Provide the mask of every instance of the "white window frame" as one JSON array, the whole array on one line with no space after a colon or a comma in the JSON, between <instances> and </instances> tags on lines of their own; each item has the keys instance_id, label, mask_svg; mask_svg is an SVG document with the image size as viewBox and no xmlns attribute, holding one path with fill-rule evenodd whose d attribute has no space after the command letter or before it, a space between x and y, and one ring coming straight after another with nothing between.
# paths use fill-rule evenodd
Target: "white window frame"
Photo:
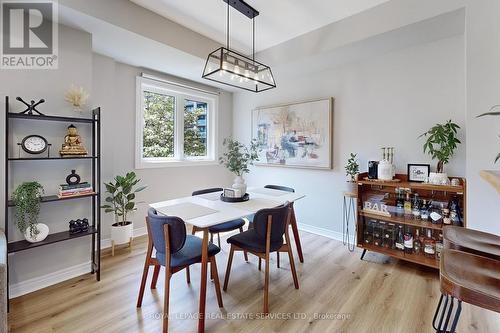
<instances>
[{"instance_id":1,"label":"white window frame","mask_svg":"<svg viewBox=\"0 0 500 333\"><path fill-rule=\"evenodd\" d=\"M217 154L217 135L218 131L217 127L218 103L218 95L206 93L195 89L150 79L143 77L136 77L136 131L135 154L135 165L136 169L169 167L184 166L195 166L219 164L216 158ZM144 91L146 90L175 97L174 142L174 157L159 157L147 158L143 157L144 103ZM192 100L207 103L206 135L207 141L207 155L200 157L190 157L184 155L184 100Z\"/></svg>"}]
</instances>

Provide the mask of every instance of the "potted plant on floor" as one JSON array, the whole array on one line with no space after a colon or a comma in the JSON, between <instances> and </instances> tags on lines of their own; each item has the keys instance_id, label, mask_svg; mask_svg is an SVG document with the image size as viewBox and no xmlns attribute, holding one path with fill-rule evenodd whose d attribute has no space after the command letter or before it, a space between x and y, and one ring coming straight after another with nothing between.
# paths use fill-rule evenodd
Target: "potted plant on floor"
<instances>
[{"instance_id":1,"label":"potted plant on floor","mask_svg":"<svg viewBox=\"0 0 500 333\"><path fill-rule=\"evenodd\" d=\"M357 184L356 184L359 172L359 165L357 159L357 154L355 153L350 153L350 157L347 162L345 166L346 176L348 177L347 182L347 191L353 193L355 193L357 188Z\"/></svg>"},{"instance_id":2,"label":"potted plant on floor","mask_svg":"<svg viewBox=\"0 0 500 333\"><path fill-rule=\"evenodd\" d=\"M423 147L424 153L427 153L431 155L433 159L438 161L437 165L436 172L431 172L429 176L429 182L433 184L448 184L449 180L447 175L444 171L444 165L448 163L450 159L453 155L457 147L461 142L457 137L457 130L461 128L450 120L443 124L437 124L419 137L426 137L427 139Z\"/></svg>"},{"instance_id":3,"label":"potted plant on floor","mask_svg":"<svg viewBox=\"0 0 500 333\"><path fill-rule=\"evenodd\" d=\"M258 160L258 152L257 141L253 139L248 147L245 145L231 138L225 138L223 144L227 149L219 159L220 163L224 165L227 169L236 175L232 188L240 191L240 195L243 196L246 192L247 186L242 175L249 172L249 166Z\"/></svg>"},{"instance_id":4,"label":"potted plant on floor","mask_svg":"<svg viewBox=\"0 0 500 333\"><path fill-rule=\"evenodd\" d=\"M146 186L135 187L140 181L134 172L130 172L123 176L117 176L114 178L114 182L104 183L106 191L109 195L105 200L106 204L102 206L106 213L113 213L115 218L115 223L112 224L111 231L112 252L114 255L114 246L127 243L131 243L133 232L133 223L128 220L130 213L137 210L135 200L136 194L146 188Z\"/></svg>"},{"instance_id":5,"label":"potted plant on floor","mask_svg":"<svg viewBox=\"0 0 500 333\"><path fill-rule=\"evenodd\" d=\"M42 185L35 181L31 182L25 182L18 186L13 193L13 199L16 209L16 213L15 215L17 228L23 233L26 240L32 243L43 241L48 236L49 230L48 226L42 223L38 223L38 217L40 210L40 206L41 196L44 192Z\"/></svg>"}]
</instances>

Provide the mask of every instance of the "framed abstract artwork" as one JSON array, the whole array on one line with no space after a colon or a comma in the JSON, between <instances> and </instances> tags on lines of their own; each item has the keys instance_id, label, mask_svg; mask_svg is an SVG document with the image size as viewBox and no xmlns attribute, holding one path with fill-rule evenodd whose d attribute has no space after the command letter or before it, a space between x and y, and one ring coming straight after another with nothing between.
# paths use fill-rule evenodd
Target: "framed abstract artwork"
<instances>
[{"instance_id":1,"label":"framed abstract artwork","mask_svg":"<svg viewBox=\"0 0 500 333\"><path fill-rule=\"evenodd\" d=\"M296 167L301 168L332 169L333 121L333 98L326 98L317 100L266 107L261 107L252 111L252 138L256 140L260 149L259 156L259 161L254 164L258 165Z\"/></svg>"}]
</instances>

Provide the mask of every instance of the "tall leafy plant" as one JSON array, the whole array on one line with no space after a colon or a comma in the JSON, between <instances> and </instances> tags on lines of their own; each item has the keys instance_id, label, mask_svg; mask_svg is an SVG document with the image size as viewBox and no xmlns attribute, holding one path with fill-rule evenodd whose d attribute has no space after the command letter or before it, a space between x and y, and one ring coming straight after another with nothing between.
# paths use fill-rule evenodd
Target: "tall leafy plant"
<instances>
[{"instance_id":1,"label":"tall leafy plant","mask_svg":"<svg viewBox=\"0 0 500 333\"><path fill-rule=\"evenodd\" d=\"M144 190L146 186L135 187L141 180L137 178L135 172L130 172L123 176L117 176L114 178L114 182L104 183L108 197L104 200L108 203L100 207L104 208L106 213L114 213L116 223L120 226L124 226L128 224L127 222L128 214L136 210L137 210L135 201L137 192Z\"/></svg>"},{"instance_id":2,"label":"tall leafy plant","mask_svg":"<svg viewBox=\"0 0 500 333\"><path fill-rule=\"evenodd\" d=\"M424 153L431 155L433 160L437 160L437 172L442 173L444 169L444 165L448 163L450 159L453 155L457 147L461 142L457 137L457 130L461 128L450 120L443 124L437 124L418 137L426 137L427 139L423 147Z\"/></svg>"},{"instance_id":3,"label":"tall leafy plant","mask_svg":"<svg viewBox=\"0 0 500 333\"><path fill-rule=\"evenodd\" d=\"M494 105L494 106L490 108L489 112L484 113L476 117L491 116L500 116L500 111L493 111L496 109L500 107L500 105ZM500 153L498 153L495 159L495 163L497 163L500 159Z\"/></svg>"},{"instance_id":4,"label":"tall leafy plant","mask_svg":"<svg viewBox=\"0 0 500 333\"><path fill-rule=\"evenodd\" d=\"M219 159L221 165L222 163L226 168L237 176L241 176L245 173L249 173L249 166L254 164L253 163L258 160L258 147L257 142L254 138L248 147L242 143L238 142L238 141L231 138L227 138L223 140L223 144L227 149Z\"/></svg>"},{"instance_id":5,"label":"tall leafy plant","mask_svg":"<svg viewBox=\"0 0 500 333\"><path fill-rule=\"evenodd\" d=\"M355 153L350 153L350 158L349 158L345 167L346 172L346 176L350 176L350 181L353 182L356 180L356 176L359 172L359 165L357 161L357 154Z\"/></svg>"},{"instance_id":6,"label":"tall leafy plant","mask_svg":"<svg viewBox=\"0 0 500 333\"><path fill-rule=\"evenodd\" d=\"M30 236L33 237L37 235L39 231L36 227L40 210L40 206L41 196L44 192L43 186L34 180L33 182L25 182L18 186L13 193L13 199L16 209L15 217L16 219L16 224L19 230L24 234L29 229Z\"/></svg>"}]
</instances>

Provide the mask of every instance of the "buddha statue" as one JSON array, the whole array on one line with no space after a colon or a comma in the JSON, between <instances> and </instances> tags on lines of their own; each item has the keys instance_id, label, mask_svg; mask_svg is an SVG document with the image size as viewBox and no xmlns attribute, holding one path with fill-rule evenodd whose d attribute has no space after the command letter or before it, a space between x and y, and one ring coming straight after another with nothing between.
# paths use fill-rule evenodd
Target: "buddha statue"
<instances>
[{"instance_id":1,"label":"buddha statue","mask_svg":"<svg viewBox=\"0 0 500 333\"><path fill-rule=\"evenodd\" d=\"M64 138L64 142L60 151L60 156L71 155L87 155L87 150L82 146L82 142L81 137L77 134L77 129L72 123L67 129L67 134Z\"/></svg>"}]
</instances>

